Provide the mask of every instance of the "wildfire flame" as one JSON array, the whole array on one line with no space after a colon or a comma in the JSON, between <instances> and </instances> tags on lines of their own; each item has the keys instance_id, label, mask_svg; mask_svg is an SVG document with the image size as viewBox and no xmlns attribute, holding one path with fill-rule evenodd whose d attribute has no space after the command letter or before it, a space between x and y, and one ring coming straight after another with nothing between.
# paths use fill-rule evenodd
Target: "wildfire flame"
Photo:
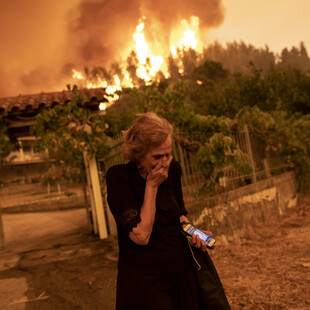
<instances>
[{"instance_id":1,"label":"wildfire flame","mask_svg":"<svg viewBox=\"0 0 310 310\"><path fill-rule=\"evenodd\" d=\"M181 27L177 32L171 35L175 38L173 39L179 43L177 45L180 50L186 50L190 48L201 51L201 46L198 46L198 41L196 38L196 34L199 30L199 18L195 16L191 16L190 21L190 22L184 19L180 22L182 26ZM173 44L171 47L171 52L173 56L176 56L177 54L175 45Z\"/></svg>"},{"instance_id":2,"label":"wildfire flame","mask_svg":"<svg viewBox=\"0 0 310 310\"><path fill-rule=\"evenodd\" d=\"M139 61L139 65L137 69L137 76L141 78L147 82L151 80L161 67L163 63L163 57L159 55L160 56L154 56L150 50L148 45L145 40L143 32L144 28L144 23L141 19L136 29L137 30L133 37L136 43L136 49L137 57ZM147 59L151 60L150 61L149 68L149 73L148 70Z\"/></svg>"},{"instance_id":3,"label":"wildfire flame","mask_svg":"<svg viewBox=\"0 0 310 310\"><path fill-rule=\"evenodd\" d=\"M170 77L167 71L167 66L164 60L169 55L160 55L160 51L157 56L154 50L153 52L145 39L144 32L145 22L146 16L140 19L132 38L135 40L135 50L138 61L139 62L137 67L136 74L138 77L144 80L146 85L150 84L153 82L157 72L161 71L166 77ZM176 57L178 51L185 51L191 48L199 52L202 50L202 43L195 37L199 30L199 18L195 16L192 16L189 21L183 19L175 30L170 35L170 40L171 44L170 51L172 57ZM101 87L106 88L106 93L112 97L107 99L111 102L119 98L115 93L115 92L122 89L124 87L134 87L134 84L128 72L123 67L121 77L117 75L113 76L114 81L109 83L107 80L97 77L96 82L87 80L83 73L74 69L72 72L72 78L87 88L96 88ZM179 72L181 73L184 71L180 65ZM104 109L108 106L105 105L100 108Z\"/></svg>"}]
</instances>

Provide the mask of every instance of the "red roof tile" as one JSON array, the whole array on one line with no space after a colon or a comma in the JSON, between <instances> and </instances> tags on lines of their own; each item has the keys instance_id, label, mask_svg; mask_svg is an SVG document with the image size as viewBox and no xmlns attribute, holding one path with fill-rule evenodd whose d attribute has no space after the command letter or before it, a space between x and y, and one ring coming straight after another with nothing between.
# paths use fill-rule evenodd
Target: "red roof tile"
<instances>
[{"instance_id":1,"label":"red roof tile","mask_svg":"<svg viewBox=\"0 0 310 310\"><path fill-rule=\"evenodd\" d=\"M41 108L51 107L55 104L63 104L71 100L73 95L71 91L64 91L60 92L43 93L30 95L22 95L15 97L0 98L0 117L3 117L14 114L22 114L30 110L33 111L39 110ZM95 102L108 101L104 98L105 92L105 88L95 88L93 89L82 89L81 92L86 98L86 102L97 101Z\"/></svg>"}]
</instances>

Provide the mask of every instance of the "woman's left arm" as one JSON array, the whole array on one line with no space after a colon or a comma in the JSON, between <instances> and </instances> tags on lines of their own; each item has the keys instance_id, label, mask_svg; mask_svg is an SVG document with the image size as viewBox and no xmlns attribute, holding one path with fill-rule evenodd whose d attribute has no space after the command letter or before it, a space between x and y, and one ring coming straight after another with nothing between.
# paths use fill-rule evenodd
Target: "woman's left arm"
<instances>
[{"instance_id":1,"label":"woman's left arm","mask_svg":"<svg viewBox=\"0 0 310 310\"><path fill-rule=\"evenodd\" d=\"M181 215L179 219L180 219L180 223L184 223L183 222L189 223L189 219L184 215Z\"/></svg>"}]
</instances>

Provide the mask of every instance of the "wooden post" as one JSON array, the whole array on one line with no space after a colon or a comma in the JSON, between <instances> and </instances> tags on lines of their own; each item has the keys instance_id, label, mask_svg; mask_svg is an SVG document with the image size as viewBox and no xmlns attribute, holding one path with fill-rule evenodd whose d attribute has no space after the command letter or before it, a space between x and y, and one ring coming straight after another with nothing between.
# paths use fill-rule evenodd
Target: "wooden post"
<instances>
[{"instance_id":1,"label":"wooden post","mask_svg":"<svg viewBox=\"0 0 310 310\"><path fill-rule=\"evenodd\" d=\"M59 196L61 193L61 186L59 182L57 182L56 186L57 184L57 189Z\"/></svg>"},{"instance_id":2,"label":"wooden post","mask_svg":"<svg viewBox=\"0 0 310 310\"><path fill-rule=\"evenodd\" d=\"M94 227L93 223L92 216L90 197L88 196L88 192L90 192L87 187L88 187L88 183L86 180L86 184L84 179L83 177L82 185L84 198L86 215L87 219L88 227L90 232L92 232L94 231ZM85 167L85 173L87 176L87 172Z\"/></svg>"},{"instance_id":3,"label":"wooden post","mask_svg":"<svg viewBox=\"0 0 310 310\"><path fill-rule=\"evenodd\" d=\"M85 170L87 182L87 187L89 194L91 207L91 211L92 227L95 234L98 234L98 227L96 211L94 197L92 189L91 179L90 172L89 162L87 154L84 151L84 160ZM87 208L87 217L89 220L89 211Z\"/></svg>"},{"instance_id":4,"label":"wooden post","mask_svg":"<svg viewBox=\"0 0 310 310\"><path fill-rule=\"evenodd\" d=\"M93 196L95 207L97 224L98 226L100 240L108 237L107 227L106 222L103 205L102 195L101 191L99 178L98 174L97 163L95 157L91 158L93 159L88 159L91 185L91 189L92 189L91 193Z\"/></svg>"},{"instance_id":5,"label":"wooden post","mask_svg":"<svg viewBox=\"0 0 310 310\"><path fill-rule=\"evenodd\" d=\"M262 162L263 162L264 167L266 175L268 178L272 176L271 175L268 161L265 157Z\"/></svg>"},{"instance_id":6,"label":"wooden post","mask_svg":"<svg viewBox=\"0 0 310 310\"><path fill-rule=\"evenodd\" d=\"M4 233L3 226L2 216L1 205L0 207L0 250L3 250L5 247Z\"/></svg>"},{"instance_id":7,"label":"wooden post","mask_svg":"<svg viewBox=\"0 0 310 310\"><path fill-rule=\"evenodd\" d=\"M244 128L245 136L246 147L250 162L253 172L253 183L255 183L257 182L256 173L255 164L253 156L251 144L249 134L248 127L245 123L243 130Z\"/></svg>"}]
</instances>

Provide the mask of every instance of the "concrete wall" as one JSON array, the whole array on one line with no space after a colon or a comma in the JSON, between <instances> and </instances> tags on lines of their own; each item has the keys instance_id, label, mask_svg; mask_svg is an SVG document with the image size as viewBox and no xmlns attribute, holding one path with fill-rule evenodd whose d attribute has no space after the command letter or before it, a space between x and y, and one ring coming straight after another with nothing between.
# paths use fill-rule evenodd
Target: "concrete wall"
<instances>
[{"instance_id":1,"label":"concrete wall","mask_svg":"<svg viewBox=\"0 0 310 310\"><path fill-rule=\"evenodd\" d=\"M2 213L18 213L33 212L56 211L71 209L81 208L85 208L85 201L84 196L78 195L73 196L69 197L64 196L60 197L54 197L43 199L34 200L22 202L18 204L17 203L13 205L1 207Z\"/></svg>"},{"instance_id":2,"label":"concrete wall","mask_svg":"<svg viewBox=\"0 0 310 310\"><path fill-rule=\"evenodd\" d=\"M199 228L212 231L216 237L224 242L229 242L237 240L244 232L247 227L254 223L262 222L267 218L274 215L282 215L288 209L296 205L298 198L296 191L296 184L295 177L293 172L288 172L278 176L249 185L243 187L208 199L198 201L186 206L189 212L188 216L193 224Z\"/></svg>"},{"instance_id":3,"label":"concrete wall","mask_svg":"<svg viewBox=\"0 0 310 310\"><path fill-rule=\"evenodd\" d=\"M42 186L39 182L34 184L18 184L0 188L0 207L3 213L32 212L51 211L85 207L85 203L84 196L81 185L72 183L61 184L61 193L58 193L55 186L51 187L51 192L47 194L47 186Z\"/></svg>"}]
</instances>

